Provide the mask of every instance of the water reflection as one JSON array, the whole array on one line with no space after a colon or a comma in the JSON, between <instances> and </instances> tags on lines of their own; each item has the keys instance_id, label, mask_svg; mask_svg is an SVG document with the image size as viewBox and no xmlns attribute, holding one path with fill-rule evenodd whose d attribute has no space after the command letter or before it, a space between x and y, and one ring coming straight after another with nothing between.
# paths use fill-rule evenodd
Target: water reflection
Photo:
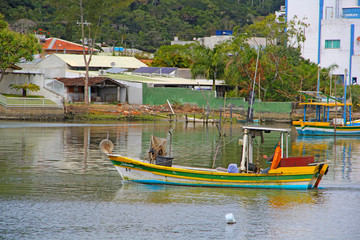
<instances>
[{"instance_id":1,"label":"water reflection","mask_svg":"<svg viewBox=\"0 0 360 240\"><path fill-rule=\"evenodd\" d=\"M360 183L360 177L359 173L360 167L360 162L356 160L360 157L360 137L311 137L299 136L292 146L293 153L299 155L311 155L315 156L317 162L326 162L330 164L329 173L327 176L328 180L330 178L337 182L351 182Z\"/></svg>"},{"instance_id":2,"label":"water reflection","mask_svg":"<svg viewBox=\"0 0 360 240\"><path fill-rule=\"evenodd\" d=\"M115 145L114 152L136 158L144 158L148 150L150 136L168 137L168 130L173 130L172 154L177 164L193 166L212 166L215 152L218 149L215 165L225 167L232 162L240 161L241 149L237 142L241 135L241 126L237 124L224 124L222 130L226 135L219 140L218 129L213 125L173 123L97 123L93 124L59 123L0 122L0 238L11 239L159 239L224 239L356 239L360 234L358 227L360 212L356 204L360 196L360 169L359 164L360 146L358 138L296 138L294 129L289 155L315 155L317 161L327 161L330 165L330 172L322 179L322 185L326 188L313 191L281 191L277 190L198 188L174 186L154 186L122 182L119 175L105 155L100 152L98 143L108 135ZM266 136L264 145L254 147L260 151L255 157L263 164L260 156L272 154L276 143L279 139L277 134L270 133ZM231 226L226 224L224 217L229 212L234 214L237 224ZM278 127L289 128L289 125L273 125Z\"/></svg>"},{"instance_id":3,"label":"water reflection","mask_svg":"<svg viewBox=\"0 0 360 240\"><path fill-rule=\"evenodd\" d=\"M190 204L207 204L211 201L211 204L234 203L241 204L242 207L250 206L261 199L262 205L274 209L279 208L284 209L307 204L315 204L321 200L321 190L307 191L293 191L246 189L211 188L202 188L175 186L151 185L145 185L124 181L114 197L113 201L118 202L130 202L134 203L139 202L151 204L177 203Z\"/></svg>"},{"instance_id":4,"label":"water reflection","mask_svg":"<svg viewBox=\"0 0 360 240\"><path fill-rule=\"evenodd\" d=\"M104 174L110 171L115 171L107 157L99 151L98 146L101 140L107 137L115 144L114 152L133 158L140 159L147 157L150 140L150 136L153 135L169 139L168 131L171 130L173 134L171 153L176 164L199 167L226 167L231 163L240 163L241 155L241 148L238 144L238 140L242 137L241 124L226 124L222 126L222 131L226 134L219 139L218 129L215 125L172 123L157 123L85 124L47 123L43 124L39 123L0 123L0 149L1 153L0 160L0 167L23 173L40 173L56 171L66 173L85 173ZM360 183L360 162L355 160L360 157L360 137L345 137L341 138L323 137L293 137L297 134L292 134L289 156L315 156L315 162L326 162L330 164L329 174L323 179L330 179L334 182L345 182ZM279 139L277 133L271 133L266 135L264 144L260 144L260 139L255 138L254 151L254 160L264 167L268 165L262 155L270 155L274 152L274 148ZM8 161L8 159L16 159L16 161ZM282 125L278 127L290 127Z\"/></svg>"}]
</instances>

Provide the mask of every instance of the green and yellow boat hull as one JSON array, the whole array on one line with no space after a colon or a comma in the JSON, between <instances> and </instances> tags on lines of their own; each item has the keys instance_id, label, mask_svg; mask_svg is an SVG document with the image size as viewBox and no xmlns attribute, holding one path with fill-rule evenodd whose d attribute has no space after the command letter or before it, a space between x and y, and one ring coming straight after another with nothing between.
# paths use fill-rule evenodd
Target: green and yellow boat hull
<instances>
[{"instance_id":1,"label":"green and yellow boat hull","mask_svg":"<svg viewBox=\"0 0 360 240\"><path fill-rule=\"evenodd\" d=\"M176 185L200 187L220 187L243 188L257 188L280 189L308 189L317 188L323 175L327 173L328 164L319 164L315 166L285 167L281 167L271 170L267 173L229 173L213 169L176 166L170 167L152 164L146 162L117 155L108 154L109 157L123 179L135 182L147 184L155 184Z\"/></svg>"}]
</instances>

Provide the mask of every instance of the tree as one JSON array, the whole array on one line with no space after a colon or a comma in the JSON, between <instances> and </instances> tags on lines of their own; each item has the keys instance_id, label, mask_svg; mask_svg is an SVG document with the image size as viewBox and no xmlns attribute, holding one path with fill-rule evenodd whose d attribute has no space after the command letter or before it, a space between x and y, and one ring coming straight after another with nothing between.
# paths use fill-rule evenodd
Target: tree
<instances>
[{"instance_id":1,"label":"tree","mask_svg":"<svg viewBox=\"0 0 360 240\"><path fill-rule=\"evenodd\" d=\"M40 87L38 85L31 83L25 83L21 85L15 84L11 84L9 85L10 89L21 90L22 90L22 97L26 97L27 93L27 90L36 92L40 90Z\"/></svg>"},{"instance_id":2,"label":"tree","mask_svg":"<svg viewBox=\"0 0 360 240\"><path fill-rule=\"evenodd\" d=\"M199 1L187 0L131 0L131 4L125 9L118 10L117 5L120 1L116 1L110 14L107 13L101 24L102 31L98 37L98 41L109 43L108 39L112 41L117 45L126 42L127 46L135 46L141 50L154 52L162 45L169 44L175 35L184 40L192 40L199 37L209 36L213 34L215 30L231 30L234 26L238 26L242 27L251 23L260 16L265 16L279 9L281 5L284 5L284 0L260 0L256 1L213 0L203 0ZM52 33L54 37L62 38L71 41L78 41L81 37L80 27L75 24L79 19L66 4L69 0L0 0L0 6L1 12L5 15L7 20L12 23L20 19L28 19L37 23L41 28L45 28ZM65 11L70 13L65 19L63 14L56 13L56 8L61 8ZM99 4L93 9L102 12L101 6L102 1L97 1ZM84 19L92 23L92 29L95 22L88 17ZM84 6L86 9L88 0L83 0ZM77 5L79 0L73 0L72 2ZM138 36L141 31L143 36Z\"/></svg>"},{"instance_id":3,"label":"tree","mask_svg":"<svg viewBox=\"0 0 360 240\"><path fill-rule=\"evenodd\" d=\"M124 0L120 1L114 0L105 0L101 1L93 0L70 0L62 1L52 0L58 10L59 14L63 17L65 21L76 21L80 25L81 29L81 38L83 50L83 55L85 67L84 94L84 100L85 104L89 104L89 72L90 64L93 55L95 51L95 46L97 39L101 32L101 24L105 17L111 17L113 13L117 11L121 8L128 6L132 0ZM87 44L88 51L86 51L86 46Z\"/></svg>"},{"instance_id":4,"label":"tree","mask_svg":"<svg viewBox=\"0 0 360 240\"><path fill-rule=\"evenodd\" d=\"M192 47L189 43L185 45L165 45L160 47L154 55L154 59L152 65L153 66L170 67L187 68L189 67L191 63L190 56L188 49Z\"/></svg>"},{"instance_id":5,"label":"tree","mask_svg":"<svg viewBox=\"0 0 360 240\"><path fill-rule=\"evenodd\" d=\"M229 56L226 66L225 71L225 82L230 85L235 87L236 92L235 96L237 96L239 86L241 89L241 96L247 96L251 90L255 72L257 57L257 50L249 45L246 35L240 35L235 38L226 46L226 50Z\"/></svg>"},{"instance_id":6,"label":"tree","mask_svg":"<svg viewBox=\"0 0 360 240\"><path fill-rule=\"evenodd\" d=\"M203 76L207 79L213 79L213 90L215 90L215 79L221 79L224 75L225 65L225 61L226 55L223 48L223 45L219 44L212 49L198 43L193 47L192 52L192 57L193 63L191 67L191 72L194 79L198 76Z\"/></svg>"},{"instance_id":7,"label":"tree","mask_svg":"<svg viewBox=\"0 0 360 240\"><path fill-rule=\"evenodd\" d=\"M12 31L8 29L8 24L3 20L4 16L0 13L0 83L6 73L7 74L6 70L10 67L14 65L24 58L24 59L29 61L33 60L34 54L39 53L43 50L37 39L33 34L20 34Z\"/></svg>"},{"instance_id":8,"label":"tree","mask_svg":"<svg viewBox=\"0 0 360 240\"><path fill-rule=\"evenodd\" d=\"M299 80L298 72L305 76L306 70L313 70L314 65L304 60L301 56L300 52L301 44L305 39L304 30L308 25L295 18L286 22L281 18L276 19L275 15L271 14L261 21L255 23L244 28L241 33L237 28L235 32L236 37L229 44L227 47L230 57L225 71L226 81L236 87L239 86L243 88L243 96L247 96L253 84L255 74L257 78L255 82L261 89L262 98L266 100L277 101L292 100L296 100L297 92L305 86L308 86L303 79ZM254 37L263 37L266 41L266 45L250 46L249 41ZM255 73L257 57L257 51L259 51L259 56L257 73Z\"/></svg>"}]
</instances>

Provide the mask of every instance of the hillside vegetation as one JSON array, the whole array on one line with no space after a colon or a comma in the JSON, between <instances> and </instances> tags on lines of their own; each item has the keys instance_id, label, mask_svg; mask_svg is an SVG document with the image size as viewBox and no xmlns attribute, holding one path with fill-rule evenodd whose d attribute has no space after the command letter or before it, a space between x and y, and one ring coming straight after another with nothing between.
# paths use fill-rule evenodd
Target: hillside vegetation
<instances>
[{"instance_id":1,"label":"hillside vegetation","mask_svg":"<svg viewBox=\"0 0 360 240\"><path fill-rule=\"evenodd\" d=\"M189 40L214 34L216 30L231 30L236 26L241 27L253 23L255 19L273 13L285 4L283 0L179 0L116 0L107 0L112 6L111 11L105 11L99 8L93 11L103 11L104 15L100 24L101 31L96 42L103 42L110 45L133 47L154 53L159 46L168 44L176 36L183 40ZM4 14L12 29L18 32L29 32L40 31L48 36L61 38L72 41L79 42L81 36L78 16L67 9L66 2L72 2L68 0L57 1L53 0L1 0L0 5L0 12ZM92 5L95 0L82 0L83 4ZM81 0L75 0L71 3L75 3Z\"/></svg>"}]
</instances>

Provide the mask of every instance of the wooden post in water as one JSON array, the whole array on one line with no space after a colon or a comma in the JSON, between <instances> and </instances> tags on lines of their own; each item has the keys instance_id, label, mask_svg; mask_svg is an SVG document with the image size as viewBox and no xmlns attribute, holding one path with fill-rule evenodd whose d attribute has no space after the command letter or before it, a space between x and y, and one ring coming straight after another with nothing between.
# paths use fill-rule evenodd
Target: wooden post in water
<instances>
[{"instance_id":1,"label":"wooden post in water","mask_svg":"<svg viewBox=\"0 0 360 240\"><path fill-rule=\"evenodd\" d=\"M214 169L217 156L220 146L220 141L222 136L220 134L219 136L218 143L216 149L213 160L212 169Z\"/></svg>"},{"instance_id":2,"label":"wooden post in water","mask_svg":"<svg viewBox=\"0 0 360 240\"><path fill-rule=\"evenodd\" d=\"M221 130L222 118L222 106L220 103L220 113L219 126L219 130L221 134Z\"/></svg>"},{"instance_id":3,"label":"wooden post in water","mask_svg":"<svg viewBox=\"0 0 360 240\"><path fill-rule=\"evenodd\" d=\"M230 129L230 136L232 136L232 126L233 122L232 115L232 109L233 105L231 103L230 108L230 116L231 120Z\"/></svg>"},{"instance_id":4,"label":"wooden post in water","mask_svg":"<svg viewBox=\"0 0 360 240\"><path fill-rule=\"evenodd\" d=\"M337 125L336 127L337 121L337 104L336 89L336 80L335 83L334 88L335 94L335 114L334 129L334 136L336 142L336 131Z\"/></svg>"},{"instance_id":5,"label":"wooden post in water","mask_svg":"<svg viewBox=\"0 0 360 240\"><path fill-rule=\"evenodd\" d=\"M261 95L260 88L260 82L261 76L260 78L261 74L259 72L259 81L258 85L259 91L258 90L259 94L259 103L258 107L259 107L258 113L259 117L259 124L261 120L260 108L260 104L261 98L260 93Z\"/></svg>"},{"instance_id":6,"label":"wooden post in water","mask_svg":"<svg viewBox=\"0 0 360 240\"><path fill-rule=\"evenodd\" d=\"M201 88L199 82L198 85L206 102L208 107L210 108L210 106L208 102L202 89ZM221 132L217 123L215 120L214 116L213 115L212 113L212 117L218 129L219 133L220 136L221 134Z\"/></svg>"},{"instance_id":7,"label":"wooden post in water","mask_svg":"<svg viewBox=\"0 0 360 240\"><path fill-rule=\"evenodd\" d=\"M208 105L207 108L206 119L206 123L208 123L209 115L210 109Z\"/></svg>"}]
</instances>

